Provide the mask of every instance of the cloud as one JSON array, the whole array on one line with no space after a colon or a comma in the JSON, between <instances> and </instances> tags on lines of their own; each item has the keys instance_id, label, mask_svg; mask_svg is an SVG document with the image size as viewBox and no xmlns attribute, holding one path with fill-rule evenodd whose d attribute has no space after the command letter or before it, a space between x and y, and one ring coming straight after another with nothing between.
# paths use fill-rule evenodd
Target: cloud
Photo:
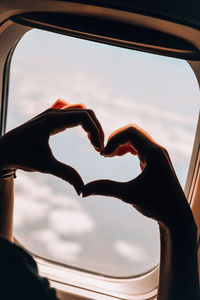
<instances>
[{"instance_id":1,"label":"cloud","mask_svg":"<svg viewBox=\"0 0 200 300\"><path fill-rule=\"evenodd\" d=\"M19 199L25 198L27 199L26 203L30 199L39 203L43 204L44 202L52 205L56 205L71 209L81 209L81 206L79 201L74 197L74 198L66 193L66 194L55 192L52 186L47 182L47 178L44 175L36 173L26 173L22 171L18 170L18 176L16 184L16 197L21 201L23 201Z\"/></svg>"},{"instance_id":2,"label":"cloud","mask_svg":"<svg viewBox=\"0 0 200 300\"><path fill-rule=\"evenodd\" d=\"M16 191L15 198L15 209L14 222L14 226L15 230L26 227L31 225L36 224L41 221L42 221L48 210L48 204L37 201L35 199L30 193L28 197L26 196L28 195L23 195L23 193L17 193Z\"/></svg>"},{"instance_id":3,"label":"cloud","mask_svg":"<svg viewBox=\"0 0 200 300\"><path fill-rule=\"evenodd\" d=\"M57 261L61 262L66 261L68 264L78 260L79 258L80 260L80 255L82 251L82 247L79 243L75 242L70 242L59 240L54 240L54 242L50 249L49 250L50 255Z\"/></svg>"},{"instance_id":4,"label":"cloud","mask_svg":"<svg viewBox=\"0 0 200 300\"><path fill-rule=\"evenodd\" d=\"M185 160L190 158L195 131L196 121L193 115L182 114L175 110L160 107L151 101L151 95L137 101L133 97L121 96L117 96L114 90L104 84L100 77L96 77L84 73L72 71L66 74L64 70L59 70L59 75L52 71L49 65L49 71L44 74L43 73L29 72L28 74L18 67L13 70L12 76L18 76L18 83L15 87L15 93L13 96L13 105L11 118L15 118L17 111L21 120L26 120L30 118L51 106L57 98L62 97L73 103L84 102L88 107L93 109L101 122L107 136L116 129L129 123L134 123L141 127L151 134L156 141L168 149L174 163L182 164ZM83 132L79 132L83 137Z\"/></svg>"},{"instance_id":5,"label":"cloud","mask_svg":"<svg viewBox=\"0 0 200 300\"><path fill-rule=\"evenodd\" d=\"M65 235L73 235L85 233L90 232L94 229L94 224L92 220L87 214L86 212L78 211L68 210L61 208L59 209L53 210L49 212L48 220L51 228L60 234Z\"/></svg>"},{"instance_id":6,"label":"cloud","mask_svg":"<svg viewBox=\"0 0 200 300\"><path fill-rule=\"evenodd\" d=\"M45 257L50 257L51 259L55 259L55 261L60 261L62 262L67 260L69 262L73 262L78 260L82 251L82 247L80 243L64 240L62 240L56 232L51 229L47 228L43 228L38 231L32 232L31 237L31 238L35 243L40 244L40 249L45 249ZM38 251L41 252L41 250Z\"/></svg>"},{"instance_id":7,"label":"cloud","mask_svg":"<svg viewBox=\"0 0 200 300\"><path fill-rule=\"evenodd\" d=\"M66 192L66 194L62 194L54 191L53 187L47 182L44 179L41 181L34 179L32 174L30 174L18 171L18 178L16 184L16 207L15 226L18 227L23 225L23 223L33 223L40 220L47 219L50 227L54 230L63 233L61 234L80 233L87 232L93 229L94 225L93 221L84 210L81 205L79 201L71 196ZM48 213L49 208L53 208L54 206L55 209L49 212ZM62 207L62 209L58 209L57 207ZM39 173L37 176L42 177Z\"/></svg>"},{"instance_id":8,"label":"cloud","mask_svg":"<svg viewBox=\"0 0 200 300\"><path fill-rule=\"evenodd\" d=\"M115 107L113 104L113 110L111 115L104 106L99 105L98 109L99 115L103 116L103 125L107 128L109 133L127 124L132 123L136 124L147 131L154 139L168 150L174 163L183 163L185 159L189 159L191 154L195 130L195 120L190 117L185 116L158 108L156 106L144 103L135 102L131 99L123 98L115 100Z\"/></svg>"},{"instance_id":9,"label":"cloud","mask_svg":"<svg viewBox=\"0 0 200 300\"><path fill-rule=\"evenodd\" d=\"M15 68L12 74L13 78L18 75L18 83L15 87L14 100L15 109L20 112L21 116L27 119L35 115L48 108L59 98L63 98L71 103L84 102L87 98L96 100L97 98L102 100L106 97L104 90L99 87L99 82L97 78L91 77L77 73L67 75L61 71L59 76L49 70L44 76L43 72L38 74L29 72L27 75L22 68L21 71L21 75L19 69L15 74ZM37 98L39 102L35 103Z\"/></svg>"},{"instance_id":10,"label":"cloud","mask_svg":"<svg viewBox=\"0 0 200 300\"><path fill-rule=\"evenodd\" d=\"M126 241L120 240L119 240L114 243L114 247L118 254L133 263L143 263L148 262L149 258L147 253L145 249L139 245L131 243Z\"/></svg>"},{"instance_id":11,"label":"cloud","mask_svg":"<svg viewBox=\"0 0 200 300\"><path fill-rule=\"evenodd\" d=\"M42 256L61 261L74 261L78 259L82 251L81 243L73 241L70 241L70 237L87 233L93 231L95 226L93 219L83 208L79 201L68 194L69 193L64 194L55 191L53 187L40 174L30 174L19 171L16 183L15 204L14 226L16 238L23 243L22 244L33 252Z\"/></svg>"}]
</instances>

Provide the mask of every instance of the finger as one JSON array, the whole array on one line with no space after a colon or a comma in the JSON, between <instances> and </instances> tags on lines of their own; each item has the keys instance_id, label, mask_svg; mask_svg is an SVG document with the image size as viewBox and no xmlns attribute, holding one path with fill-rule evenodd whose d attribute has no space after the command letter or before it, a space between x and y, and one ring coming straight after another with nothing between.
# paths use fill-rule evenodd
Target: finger
<instances>
[{"instance_id":1,"label":"finger","mask_svg":"<svg viewBox=\"0 0 200 300\"><path fill-rule=\"evenodd\" d=\"M52 132L54 133L59 131L60 130L73 127L80 125L81 125L84 130L86 131L91 142L95 149L99 151L102 149L102 143L103 145L102 137L101 133L93 118L92 118L90 114L90 110L78 109L70 110L55 110L48 114L47 125L50 131L50 135Z\"/></svg>"},{"instance_id":2,"label":"finger","mask_svg":"<svg viewBox=\"0 0 200 300\"><path fill-rule=\"evenodd\" d=\"M79 103L75 104L68 104L62 107L61 109L72 109L76 108L83 109L87 109L87 107L82 103Z\"/></svg>"},{"instance_id":3,"label":"finger","mask_svg":"<svg viewBox=\"0 0 200 300\"><path fill-rule=\"evenodd\" d=\"M120 199L124 199L124 196L127 191L126 190L126 183L123 183L110 180L99 180L88 183L84 187L82 193L83 197L87 197L93 195L99 195L115 197Z\"/></svg>"},{"instance_id":4,"label":"finger","mask_svg":"<svg viewBox=\"0 0 200 300\"><path fill-rule=\"evenodd\" d=\"M88 112L96 124L96 125L98 128L101 135L101 140L104 141L104 132L100 123L97 118L95 114L92 110L89 109ZM61 108L62 110L67 109L77 109L75 108L83 109L87 109L87 108L83 103L80 103L76 104L68 104L64 106ZM102 146L103 148L103 145Z\"/></svg>"},{"instance_id":5,"label":"finger","mask_svg":"<svg viewBox=\"0 0 200 300\"><path fill-rule=\"evenodd\" d=\"M154 149L158 146L160 147L146 132L137 126L133 124L129 125L119 129L112 134L109 138L108 142L104 149L101 153L105 156L112 156L116 154L119 147L125 144L128 144L132 146L141 157L145 157L146 158L151 157L152 151Z\"/></svg>"},{"instance_id":6,"label":"finger","mask_svg":"<svg viewBox=\"0 0 200 300\"><path fill-rule=\"evenodd\" d=\"M155 141L146 131L135 124L133 123L131 123L127 125L120 128L116 130L111 134L110 135L108 139L108 141L114 136L118 133L127 129L134 128L141 132L142 133L150 140L155 143L156 143Z\"/></svg>"},{"instance_id":7,"label":"finger","mask_svg":"<svg viewBox=\"0 0 200 300\"><path fill-rule=\"evenodd\" d=\"M83 181L81 177L77 171L73 168L60 162L54 158L52 158L48 163L47 171L45 172L60 178L66 181L72 185L75 189L78 195L82 192L84 185Z\"/></svg>"},{"instance_id":8,"label":"finger","mask_svg":"<svg viewBox=\"0 0 200 300\"><path fill-rule=\"evenodd\" d=\"M84 109L87 107L83 104L79 103L80 104L75 104L73 105L69 104L62 106L60 104L60 108L58 104L58 107L56 103L57 109L65 110L68 109ZM63 132L65 129L64 127L64 129L60 129L56 130L55 131L51 133L51 135L55 135L55 134Z\"/></svg>"},{"instance_id":9,"label":"finger","mask_svg":"<svg viewBox=\"0 0 200 300\"><path fill-rule=\"evenodd\" d=\"M65 106L70 104L63 99L61 98L59 99L57 99L51 107L52 108L57 109L61 109Z\"/></svg>"},{"instance_id":10,"label":"finger","mask_svg":"<svg viewBox=\"0 0 200 300\"><path fill-rule=\"evenodd\" d=\"M101 138L100 140L101 142L101 148L104 148L104 139L105 137L103 129L101 125L101 124L96 116L96 115L93 110L89 109L88 112L93 120L94 120L95 123L98 128Z\"/></svg>"},{"instance_id":11,"label":"finger","mask_svg":"<svg viewBox=\"0 0 200 300\"><path fill-rule=\"evenodd\" d=\"M145 165L144 162L143 164L141 160L140 162L140 167L142 171L145 169Z\"/></svg>"},{"instance_id":12,"label":"finger","mask_svg":"<svg viewBox=\"0 0 200 300\"><path fill-rule=\"evenodd\" d=\"M104 132L100 123L97 118L95 114L92 110L88 110L88 112L96 124L96 125L98 128L101 135L101 139L104 143ZM64 106L61 108L62 110L67 109L87 109L87 108L83 103L79 103L77 104L68 104ZM104 145L102 143L102 149Z\"/></svg>"},{"instance_id":13,"label":"finger","mask_svg":"<svg viewBox=\"0 0 200 300\"><path fill-rule=\"evenodd\" d=\"M115 156L122 156L128 153L132 153L130 154L135 155L137 154L137 152L131 144L127 143L118 147L115 153Z\"/></svg>"},{"instance_id":14,"label":"finger","mask_svg":"<svg viewBox=\"0 0 200 300\"><path fill-rule=\"evenodd\" d=\"M51 108L58 109L74 109L72 108L86 109L86 107L83 103L71 104L63 99L61 98L57 100L56 101L51 107Z\"/></svg>"},{"instance_id":15,"label":"finger","mask_svg":"<svg viewBox=\"0 0 200 300\"><path fill-rule=\"evenodd\" d=\"M61 98L57 100L51 107L51 108L64 110L67 109L86 109L86 106L85 105L81 103L75 104L70 104ZM55 130L55 131L50 134L53 135L54 135L61 132L65 130L66 129L58 129L60 130Z\"/></svg>"},{"instance_id":16,"label":"finger","mask_svg":"<svg viewBox=\"0 0 200 300\"><path fill-rule=\"evenodd\" d=\"M87 109L87 107L82 103L74 104L70 104L64 100L60 98L52 105L52 108L57 109L63 109L61 110L70 109ZM103 148L104 144L104 132L100 123L97 118L95 114L92 110L88 110L88 114L89 113L96 124L96 125L98 128L101 135L101 139L102 143L101 148Z\"/></svg>"}]
</instances>

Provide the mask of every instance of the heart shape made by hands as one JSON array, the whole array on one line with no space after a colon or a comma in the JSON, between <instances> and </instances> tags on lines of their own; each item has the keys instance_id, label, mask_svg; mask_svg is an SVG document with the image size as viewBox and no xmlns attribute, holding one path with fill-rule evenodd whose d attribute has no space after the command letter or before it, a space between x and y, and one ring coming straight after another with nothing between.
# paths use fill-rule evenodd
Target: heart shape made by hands
<instances>
[{"instance_id":1,"label":"heart shape made by hands","mask_svg":"<svg viewBox=\"0 0 200 300\"><path fill-rule=\"evenodd\" d=\"M76 109L87 109L85 105L81 103L75 104L71 104L67 102L62 99L58 99L52 106L52 108L57 109L65 110ZM126 154L126 153L130 153L136 156L137 152L132 145L128 142L121 145L119 145L119 146L114 152L109 155L108 156L111 157L118 156L122 156ZM108 141L114 136L120 132L125 130L132 125L130 124L126 126L117 130L114 132L108 137ZM103 149L102 147L101 152L99 149L95 149L103 156L107 156L105 153L103 153ZM104 134L102 129L101 131L102 139L102 144L104 141ZM60 143L61 140L58 139L58 143ZM90 134L88 134L89 140L90 138ZM58 132L54 132L55 135ZM62 130L58 131L61 132L62 132ZM100 124L99 127L101 126Z\"/></svg>"}]
</instances>

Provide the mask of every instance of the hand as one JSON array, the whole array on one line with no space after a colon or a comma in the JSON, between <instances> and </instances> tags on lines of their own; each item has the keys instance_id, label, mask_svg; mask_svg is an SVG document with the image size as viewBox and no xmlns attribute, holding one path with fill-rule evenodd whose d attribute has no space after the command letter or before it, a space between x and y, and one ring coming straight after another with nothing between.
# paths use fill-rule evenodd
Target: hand
<instances>
[{"instance_id":1,"label":"hand","mask_svg":"<svg viewBox=\"0 0 200 300\"><path fill-rule=\"evenodd\" d=\"M182 189L177 178L169 156L166 150L155 142L146 132L135 125L131 124L116 131L110 136L107 144L101 154L107 157L111 157L119 155L123 155L128 152L137 155L140 161L142 172L139 176L132 180L127 182L119 182L108 180L98 180L87 184L83 190L83 197L86 197L90 195L102 195L116 197L127 203L131 204L140 212L144 215L164 224L173 225L182 220L187 216L191 216L191 211Z\"/></svg>"},{"instance_id":2,"label":"hand","mask_svg":"<svg viewBox=\"0 0 200 300\"><path fill-rule=\"evenodd\" d=\"M1 152L0 165L0 169L13 168L19 168L30 172L35 171L52 174L65 180L74 186L78 194L81 192L84 184L79 174L73 168L58 161L56 159L53 155L49 145L49 139L50 135L58 133L66 129L81 125L83 129L87 132L89 139L96 150L99 151L103 148L103 142L104 136L102 128L93 111L85 108L83 104L70 105L62 100L58 100L52 107L29 121L0 137L0 154Z\"/></svg>"}]
</instances>

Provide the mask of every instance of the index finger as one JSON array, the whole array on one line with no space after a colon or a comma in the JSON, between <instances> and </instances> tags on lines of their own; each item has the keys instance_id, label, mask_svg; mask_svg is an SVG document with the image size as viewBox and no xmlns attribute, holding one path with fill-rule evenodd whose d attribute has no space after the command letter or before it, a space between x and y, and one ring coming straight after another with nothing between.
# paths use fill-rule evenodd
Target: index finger
<instances>
[{"instance_id":1,"label":"index finger","mask_svg":"<svg viewBox=\"0 0 200 300\"><path fill-rule=\"evenodd\" d=\"M139 154L139 156L147 158L152 154L152 150L160 147L160 145L156 143L148 133L134 124L130 124L126 126L119 129L112 133L109 137L108 142L104 149L101 153L105 156L113 156L118 155L118 150L119 152L120 147L123 147L123 145L127 145L129 144L135 151L135 152ZM133 153L134 155L134 150Z\"/></svg>"},{"instance_id":2,"label":"index finger","mask_svg":"<svg viewBox=\"0 0 200 300\"><path fill-rule=\"evenodd\" d=\"M58 109L66 110L73 109L87 109L87 108L83 103L71 104L70 103L65 101L64 99L60 98L51 106L51 108ZM96 115L92 110L88 110L88 112L98 128L101 135L101 139L104 143L104 132L100 123Z\"/></svg>"},{"instance_id":3,"label":"index finger","mask_svg":"<svg viewBox=\"0 0 200 300\"><path fill-rule=\"evenodd\" d=\"M83 129L87 132L89 138L94 147L99 151L103 148L103 142L101 133L93 118L92 118L90 114L90 110L86 109L75 109L63 110L51 109L53 110L47 112L47 126L49 133L47 134L51 134L58 131L68 129L66 128L71 128L76 126L81 125Z\"/></svg>"},{"instance_id":4,"label":"index finger","mask_svg":"<svg viewBox=\"0 0 200 300\"><path fill-rule=\"evenodd\" d=\"M78 108L81 109L85 109L87 108L83 103L71 104L63 99L62 98L58 98L60 99L57 99L51 107L51 108L58 109L63 109L61 110L68 109Z\"/></svg>"}]
</instances>

